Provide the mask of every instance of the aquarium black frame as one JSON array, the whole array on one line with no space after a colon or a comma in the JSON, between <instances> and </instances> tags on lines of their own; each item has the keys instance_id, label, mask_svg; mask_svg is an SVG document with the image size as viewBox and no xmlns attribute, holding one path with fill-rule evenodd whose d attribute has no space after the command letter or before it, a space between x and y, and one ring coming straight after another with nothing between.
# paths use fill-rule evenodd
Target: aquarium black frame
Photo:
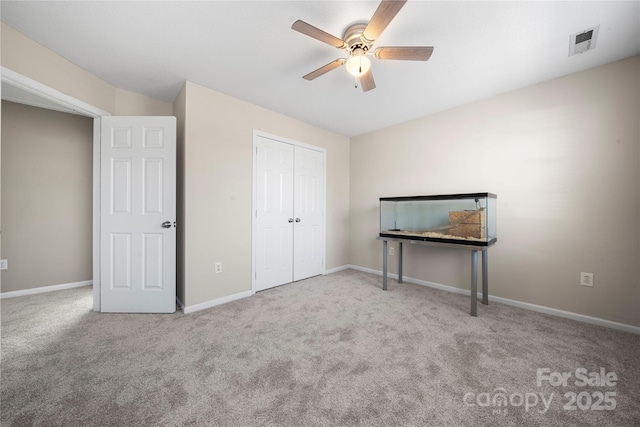
<instances>
[{"instance_id":1,"label":"aquarium black frame","mask_svg":"<svg viewBox=\"0 0 640 427\"><path fill-rule=\"evenodd\" d=\"M423 200L444 200L467 199L482 198L487 197L496 199L497 195L493 193L484 192L480 193L464 193L460 194L440 195L407 196L393 197L382 197L378 200L383 201L400 201Z\"/></svg>"},{"instance_id":2,"label":"aquarium black frame","mask_svg":"<svg viewBox=\"0 0 640 427\"><path fill-rule=\"evenodd\" d=\"M487 241L472 241L459 239L443 238L420 236L407 236L389 233L384 233L380 231L379 237L417 241L431 242L449 244L469 246L476 246L487 247L496 243L498 239L496 237ZM454 200L469 199L490 198L497 199L497 194L486 192L481 193L470 193L443 195L404 196L396 197L380 197L378 202L387 201L405 201L428 200Z\"/></svg>"}]
</instances>

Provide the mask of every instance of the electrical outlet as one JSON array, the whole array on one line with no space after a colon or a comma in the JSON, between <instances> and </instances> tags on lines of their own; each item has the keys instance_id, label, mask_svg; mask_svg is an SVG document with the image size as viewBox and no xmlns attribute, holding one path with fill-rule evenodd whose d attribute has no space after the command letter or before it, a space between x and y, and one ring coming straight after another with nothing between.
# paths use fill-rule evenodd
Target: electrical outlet
<instances>
[{"instance_id":1,"label":"electrical outlet","mask_svg":"<svg viewBox=\"0 0 640 427\"><path fill-rule=\"evenodd\" d=\"M587 273L581 272L580 281L580 285L585 286L592 287L594 286L593 275L592 273Z\"/></svg>"},{"instance_id":2,"label":"electrical outlet","mask_svg":"<svg viewBox=\"0 0 640 427\"><path fill-rule=\"evenodd\" d=\"M395 253L394 247L390 247L389 250L389 255L393 256Z\"/></svg>"},{"instance_id":3,"label":"electrical outlet","mask_svg":"<svg viewBox=\"0 0 640 427\"><path fill-rule=\"evenodd\" d=\"M8 260L4 259L2 260L0 260L0 270L7 270L8 268Z\"/></svg>"},{"instance_id":4,"label":"electrical outlet","mask_svg":"<svg viewBox=\"0 0 640 427\"><path fill-rule=\"evenodd\" d=\"M215 265L215 273L221 273L222 271L222 262L216 262Z\"/></svg>"}]
</instances>

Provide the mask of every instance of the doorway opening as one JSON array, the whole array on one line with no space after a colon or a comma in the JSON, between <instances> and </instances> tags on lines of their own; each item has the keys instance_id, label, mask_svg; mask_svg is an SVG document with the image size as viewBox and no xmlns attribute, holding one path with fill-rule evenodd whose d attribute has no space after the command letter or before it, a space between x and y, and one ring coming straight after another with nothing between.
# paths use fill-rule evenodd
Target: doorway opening
<instances>
[{"instance_id":1,"label":"doorway opening","mask_svg":"<svg viewBox=\"0 0 640 427\"><path fill-rule=\"evenodd\" d=\"M94 311L100 311L100 258L99 254L100 242L100 200L99 196L100 162L100 117L112 115L98 108L56 90L43 84L4 67L0 67L3 97L10 101L89 117L93 119L93 157L92 162L93 178L92 182L93 192L92 206L93 210L92 227L92 259L93 307Z\"/></svg>"}]
</instances>

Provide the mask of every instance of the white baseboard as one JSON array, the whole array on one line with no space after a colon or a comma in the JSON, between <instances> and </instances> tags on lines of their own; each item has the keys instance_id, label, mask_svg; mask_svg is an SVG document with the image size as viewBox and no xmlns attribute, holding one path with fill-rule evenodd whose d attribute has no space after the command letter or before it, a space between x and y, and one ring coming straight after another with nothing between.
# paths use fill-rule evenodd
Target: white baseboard
<instances>
[{"instance_id":1,"label":"white baseboard","mask_svg":"<svg viewBox=\"0 0 640 427\"><path fill-rule=\"evenodd\" d=\"M331 269L325 270L324 275L330 274L345 270L346 270L352 267L349 265L342 265L344 266L336 267Z\"/></svg>"},{"instance_id":2,"label":"white baseboard","mask_svg":"<svg viewBox=\"0 0 640 427\"><path fill-rule=\"evenodd\" d=\"M10 298L22 296L31 295L55 291L76 288L85 286L89 286L93 284L93 280L86 280L88 281L83 281L64 284L46 286L42 287L0 293L0 299Z\"/></svg>"},{"instance_id":3,"label":"white baseboard","mask_svg":"<svg viewBox=\"0 0 640 427\"><path fill-rule=\"evenodd\" d=\"M534 311L574 320L581 322L609 328L632 333L640 335L640 327L638 327L626 324L580 314L542 306L499 297L495 297L490 295L488 300L495 302L501 303Z\"/></svg>"},{"instance_id":4,"label":"white baseboard","mask_svg":"<svg viewBox=\"0 0 640 427\"><path fill-rule=\"evenodd\" d=\"M546 314L552 315L577 321L632 333L640 335L640 327L630 325L562 310L552 308L519 301L490 295L489 293L489 302L496 302ZM471 291L450 286L404 276L402 281L469 296L471 295ZM372 269L354 265L349 265L349 268L364 272L382 276L382 271ZM388 273L388 277L397 280L399 275L392 273ZM481 292L478 292L477 297L481 298Z\"/></svg>"},{"instance_id":5,"label":"white baseboard","mask_svg":"<svg viewBox=\"0 0 640 427\"><path fill-rule=\"evenodd\" d=\"M246 291L224 297L189 306L182 305L182 310L185 315L191 313L223 304L240 299L248 297L253 295L252 290Z\"/></svg>"}]
</instances>

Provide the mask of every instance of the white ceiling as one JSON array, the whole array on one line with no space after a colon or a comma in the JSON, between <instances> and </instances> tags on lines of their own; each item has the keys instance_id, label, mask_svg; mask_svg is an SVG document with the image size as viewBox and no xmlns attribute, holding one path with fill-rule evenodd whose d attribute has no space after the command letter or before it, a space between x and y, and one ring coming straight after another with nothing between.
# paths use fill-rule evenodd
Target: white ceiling
<instances>
[{"instance_id":1,"label":"white ceiling","mask_svg":"<svg viewBox=\"0 0 640 427\"><path fill-rule=\"evenodd\" d=\"M302 79L303 75L346 54L337 49L289 29L298 18L339 37L351 23L370 20L379 2L343 1L266 1L134 2L2 1L0 7L2 21L114 86L173 103L185 79L346 136L357 135L638 54L640 50L640 1L533 1L470 2L409 0L376 42L376 46L411 45L435 46L434 53L428 62L374 60L372 66L377 88L366 93L354 88L354 82L342 67L310 82ZM570 35L600 24L596 50L568 57Z\"/></svg>"}]
</instances>

